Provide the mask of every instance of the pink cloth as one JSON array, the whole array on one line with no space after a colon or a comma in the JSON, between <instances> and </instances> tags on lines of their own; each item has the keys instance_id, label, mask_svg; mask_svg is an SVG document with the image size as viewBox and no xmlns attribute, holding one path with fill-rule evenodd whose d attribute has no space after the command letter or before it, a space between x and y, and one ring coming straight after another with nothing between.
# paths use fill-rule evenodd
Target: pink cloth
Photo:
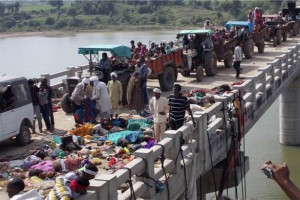
<instances>
[{"instance_id":1,"label":"pink cloth","mask_svg":"<svg viewBox=\"0 0 300 200\"><path fill-rule=\"evenodd\" d=\"M39 163L30 167L30 171L32 169L38 169L43 171L44 172L54 172L54 168L53 163L52 161L43 161Z\"/></svg>"}]
</instances>

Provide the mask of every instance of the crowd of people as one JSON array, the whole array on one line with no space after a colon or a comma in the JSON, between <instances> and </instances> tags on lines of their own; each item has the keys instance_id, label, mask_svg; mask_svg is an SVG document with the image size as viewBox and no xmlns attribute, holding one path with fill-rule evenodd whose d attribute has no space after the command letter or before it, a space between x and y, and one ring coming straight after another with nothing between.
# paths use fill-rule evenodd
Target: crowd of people
<instances>
[{"instance_id":1,"label":"crowd of people","mask_svg":"<svg viewBox=\"0 0 300 200\"><path fill-rule=\"evenodd\" d=\"M152 41L150 44L148 48L147 49L147 45L142 43L143 42L137 42L137 44L136 45L134 40L131 40L130 42L131 46L132 58L133 61L137 61L139 59L143 57L146 59L148 59L160 57L165 54L169 54L170 52L179 48L179 43L175 41L175 43L172 41L169 42L163 41L158 44Z\"/></svg>"}]
</instances>

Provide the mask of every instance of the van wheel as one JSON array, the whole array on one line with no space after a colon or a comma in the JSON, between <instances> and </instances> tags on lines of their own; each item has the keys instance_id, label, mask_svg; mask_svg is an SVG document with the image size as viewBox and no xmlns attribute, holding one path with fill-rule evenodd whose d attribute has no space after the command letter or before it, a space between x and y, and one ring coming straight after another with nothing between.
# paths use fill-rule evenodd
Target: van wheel
<instances>
[{"instance_id":1,"label":"van wheel","mask_svg":"<svg viewBox=\"0 0 300 200\"><path fill-rule=\"evenodd\" d=\"M20 132L17 136L16 139L19 145L23 145L21 146L28 144L30 142L31 138L31 133L29 127L25 125L21 125Z\"/></svg>"},{"instance_id":2,"label":"van wheel","mask_svg":"<svg viewBox=\"0 0 300 200\"><path fill-rule=\"evenodd\" d=\"M72 104L70 99L68 93L65 93L62 98L61 101L61 106L63 111L68 114L68 113L72 113Z\"/></svg>"}]
</instances>

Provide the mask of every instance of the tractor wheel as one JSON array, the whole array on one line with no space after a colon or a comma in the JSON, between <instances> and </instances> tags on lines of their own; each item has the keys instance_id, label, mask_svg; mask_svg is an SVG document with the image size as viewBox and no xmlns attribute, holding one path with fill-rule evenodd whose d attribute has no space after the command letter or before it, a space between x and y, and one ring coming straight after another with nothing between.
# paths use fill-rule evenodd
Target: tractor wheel
<instances>
[{"instance_id":1,"label":"tractor wheel","mask_svg":"<svg viewBox=\"0 0 300 200\"><path fill-rule=\"evenodd\" d=\"M296 24L297 23L293 24L293 36L297 36L298 29L298 25Z\"/></svg>"},{"instance_id":2,"label":"tractor wheel","mask_svg":"<svg viewBox=\"0 0 300 200\"><path fill-rule=\"evenodd\" d=\"M72 113L73 109L72 108L71 98L70 100L68 93L65 93L62 98L61 101L61 107L64 112L68 114L68 113Z\"/></svg>"},{"instance_id":3,"label":"tractor wheel","mask_svg":"<svg viewBox=\"0 0 300 200\"><path fill-rule=\"evenodd\" d=\"M273 47L276 47L277 45L277 40L275 36L273 39Z\"/></svg>"},{"instance_id":4,"label":"tractor wheel","mask_svg":"<svg viewBox=\"0 0 300 200\"><path fill-rule=\"evenodd\" d=\"M182 76L186 77L190 76L190 70L185 70L181 72Z\"/></svg>"},{"instance_id":5,"label":"tractor wheel","mask_svg":"<svg viewBox=\"0 0 300 200\"><path fill-rule=\"evenodd\" d=\"M248 40L244 42L243 51L246 59L249 59L253 57L254 47L253 42L252 40Z\"/></svg>"},{"instance_id":6,"label":"tractor wheel","mask_svg":"<svg viewBox=\"0 0 300 200\"><path fill-rule=\"evenodd\" d=\"M258 51L260 53L264 53L265 45L265 41L263 40L262 42L258 43L258 47L257 45Z\"/></svg>"},{"instance_id":7,"label":"tractor wheel","mask_svg":"<svg viewBox=\"0 0 300 200\"><path fill-rule=\"evenodd\" d=\"M16 138L17 141L19 145L23 145L22 146L27 144L29 143L31 139L31 135L30 128L26 125L22 124L20 128L20 131Z\"/></svg>"},{"instance_id":8,"label":"tractor wheel","mask_svg":"<svg viewBox=\"0 0 300 200\"><path fill-rule=\"evenodd\" d=\"M217 59L216 55L214 51L210 51L210 52L205 53L204 62L204 66L206 75L208 76L212 76L216 75L217 71Z\"/></svg>"},{"instance_id":9,"label":"tractor wheel","mask_svg":"<svg viewBox=\"0 0 300 200\"><path fill-rule=\"evenodd\" d=\"M287 31L286 31L282 33L283 41L287 41Z\"/></svg>"},{"instance_id":10,"label":"tractor wheel","mask_svg":"<svg viewBox=\"0 0 300 200\"><path fill-rule=\"evenodd\" d=\"M171 67L166 67L166 68L163 74L158 75L159 82L160 86L163 91L168 91L172 89L175 81L175 77L173 68Z\"/></svg>"},{"instance_id":11,"label":"tractor wheel","mask_svg":"<svg viewBox=\"0 0 300 200\"><path fill-rule=\"evenodd\" d=\"M175 81L177 81L178 75L178 70L175 66L173 69L174 71Z\"/></svg>"},{"instance_id":12,"label":"tractor wheel","mask_svg":"<svg viewBox=\"0 0 300 200\"><path fill-rule=\"evenodd\" d=\"M282 31L281 30L277 30L276 33L276 35L277 45L281 45L282 41Z\"/></svg>"},{"instance_id":13,"label":"tractor wheel","mask_svg":"<svg viewBox=\"0 0 300 200\"><path fill-rule=\"evenodd\" d=\"M289 37L292 38L293 36L293 29L289 29Z\"/></svg>"},{"instance_id":14,"label":"tractor wheel","mask_svg":"<svg viewBox=\"0 0 300 200\"><path fill-rule=\"evenodd\" d=\"M196 70L196 78L197 82L199 82L203 80L204 72L203 67L202 66L198 66Z\"/></svg>"},{"instance_id":15,"label":"tractor wheel","mask_svg":"<svg viewBox=\"0 0 300 200\"><path fill-rule=\"evenodd\" d=\"M233 51L229 51L227 56L224 60L224 64L225 68L231 68L233 65Z\"/></svg>"}]
</instances>

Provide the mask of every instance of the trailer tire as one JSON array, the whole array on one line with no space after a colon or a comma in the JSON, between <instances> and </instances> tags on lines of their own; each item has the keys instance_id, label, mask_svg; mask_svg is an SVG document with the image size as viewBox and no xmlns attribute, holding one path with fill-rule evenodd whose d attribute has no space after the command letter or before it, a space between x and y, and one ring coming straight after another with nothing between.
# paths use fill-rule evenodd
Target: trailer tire
<instances>
[{"instance_id":1,"label":"trailer tire","mask_svg":"<svg viewBox=\"0 0 300 200\"><path fill-rule=\"evenodd\" d=\"M277 46L277 41L275 36L273 39L273 44L272 42L274 48L275 47Z\"/></svg>"},{"instance_id":2,"label":"trailer tire","mask_svg":"<svg viewBox=\"0 0 300 200\"><path fill-rule=\"evenodd\" d=\"M286 31L282 33L283 40L284 42L287 41L287 31Z\"/></svg>"},{"instance_id":3,"label":"trailer tire","mask_svg":"<svg viewBox=\"0 0 300 200\"><path fill-rule=\"evenodd\" d=\"M245 41L243 49L244 54L246 59L249 59L253 57L253 53L254 49L253 41L252 40L248 40L246 41Z\"/></svg>"},{"instance_id":4,"label":"trailer tire","mask_svg":"<svg viewBox=\"0 0 300 200\"><path fill-rule=\"evenodd\" d=\"M64 112L68 114L68 113L72 113L72 103L70 98L69 97L68 93L65 93L62 98L61 101L61 107Z\"/></svg>"},{"instance_id":5,"label":"trailer tire","mask_svg":"<svg viewBox=\"0 0 300 200\"><path fill-rule=\"evenodd\" d=\"M31 134L30 129L27 125L23 124L22 124L20 128L20 131L16 138L18 144L23 146L29 143L31 139Z\"/></svg>"},{"instance_id":6,"label":"trailer tire","mask_svg":"<svg viewBox=\"0 0 300 200\"><path fill-rule=\"evenodd\" d=\"M217 74L217 57L214 51L210 51L206 53L205 52L204 62L204 66L206 75L209 76L213 76Z\"/></svg>"},{"instance_id":7,"label":"trailer tire","mask_svg":"<svg viewBox=\"0 0 300 200\"><path fill-rule=\"evenodd\" d=\"M202 66L198 66L196 70L196 78L197 82L201 82L203 79L204 75L204 71Z\"/></svg>"},{"instance_id":8,"label":"trailer tire","mask_svg":"<svg viewBox=\"0 0 300 200\"><path fill-rule=\"evenodd\" d=\"M292 38L293 38L293 29L289 29L289 37Z\"/></svg>"},{"instance_id":9,"label":"trailer tire","mask_svg":"<svg viewBox=\"0 0 300 200\"><path fill-rule=\"evenodd\" d=\"M173 68L171 67L167 67L164 72L163 74L158 75L158 76L160 87L163 91L168 91L172 89L175 81L175 77Z\"/></svg>"},{"instance_id":10,"label":"trailer tire","mask_svg":"<svg viewBox=\"0 0 300 200\"><path fill-rule=\"evenodd\" d=\"M281 30L277 30L276 33L276 35L277 45L281 45L282 41L282 31Z\"/></svg>"},{"instance_id":11,"label":"trailer tire","mask_svg":"<svg viewBox=\"0 0 300 200\"><path fill-rule=\"evenodd\" d=\"M227 57L224 59L224 64L225 68L231 68L233 65L233 53L234 55L233 51L230 50L228 53Z\"/></svg>"},{"instance_id":12,"label":"trailer tire","mask_svg":"<svg viewBox=\"0 0 300 200\"><path fill-rule=\"evenodd\" d=\"M293 36L297 36L298 29L298 25L296 24L297 23L293 24Z\"/></svg>"},{"instance_id":13,"label":"trailer tire","mask_svg":"<svg viewBox=\"0 0 300 200\"><path fill-rule=\"evenodd\" d=\"M265 45L265 41L263 40L262 42L258 43L258 47L257 45L258 51L260 53L264 53Z\"/></svg>"},{"instance_id":14,"label":"trailer tire","mask_svg":"<svg viewBox=\"0 0 300 200\"><path fill-rule=\"evenodd\" d=\"M175 66L173 69L174 71L175 81L177 81L178 77L178 70Z\"/></svg>"}]
</instances>

